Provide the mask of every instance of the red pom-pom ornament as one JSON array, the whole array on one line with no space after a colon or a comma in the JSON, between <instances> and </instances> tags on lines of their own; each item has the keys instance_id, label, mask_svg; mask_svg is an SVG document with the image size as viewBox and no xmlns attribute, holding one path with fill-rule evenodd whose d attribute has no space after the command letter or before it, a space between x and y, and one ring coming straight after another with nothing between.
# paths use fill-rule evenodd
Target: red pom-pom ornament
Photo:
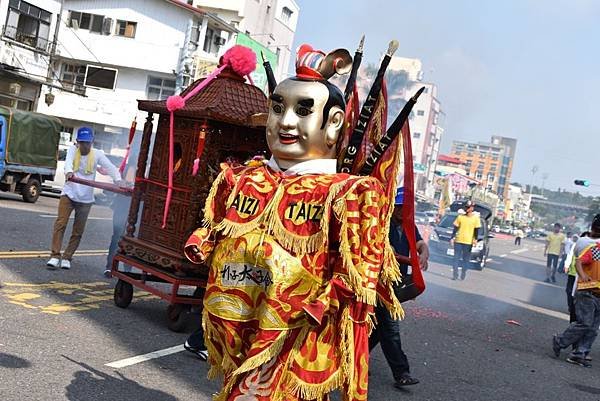
<instances>
[{"instance_id":1,"label":"red pom-pom ornament","mask_svg":"<svg viewBox=\"0 0 600 401\"><path fill-rule=\"evenodd\" d=\"M256 54L250 49L241 45L235 45L223 54L223 64L229 65L238 75L245 76L253 72L256 68L257 61Z\"/></svg>"},{"instance_id":2,"label":"red pom-pom ornament","mask_svg":"<svg viewBox=\"0 0 600 401\"><path fill-rule=\"evenodd\" d=\"M180 109L184 107L185 105L185 101L181 96L177 95L172 95L174 96L169 96L167 99L166 105L169 112L172 112Z\"/></svg>"}]
</instances>

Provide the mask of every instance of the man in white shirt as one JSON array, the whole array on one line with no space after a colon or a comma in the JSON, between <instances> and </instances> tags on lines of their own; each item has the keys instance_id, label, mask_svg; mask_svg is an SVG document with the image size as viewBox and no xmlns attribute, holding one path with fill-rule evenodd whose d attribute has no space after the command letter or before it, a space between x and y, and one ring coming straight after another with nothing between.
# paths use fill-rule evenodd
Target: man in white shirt
<instances>
[{"instance_id":1,"label":"man in white shirt","mask_svg":"<svg viewBox=\"0 0 600 401\"><path fill-rule=\"evenodd\" d=\"M58 208L58 215L54 225L51 249L51 257L47 264L50 269L55 269L59 267L66 269L70 269L73 255L79 245L91 207L94 202L94 188L69 181L73 176L88 180L95 180L96 168L100 166L106 170L115 183L121 183L121 177L117 168L108 159L102 150L92 148L93 137L93 130L88 127L81 127L77 132L77 144L68 149L64 168L66 179L61 195ZM65 230L70 216L75 209L75 217L71 237L61 259L61 249Z\"/></svg>"}]
</instances>

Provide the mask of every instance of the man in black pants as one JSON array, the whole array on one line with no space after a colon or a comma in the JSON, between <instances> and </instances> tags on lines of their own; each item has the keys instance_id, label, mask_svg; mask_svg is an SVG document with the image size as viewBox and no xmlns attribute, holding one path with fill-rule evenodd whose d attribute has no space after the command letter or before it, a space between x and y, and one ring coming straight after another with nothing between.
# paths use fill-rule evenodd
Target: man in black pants
<instances>
[{"instance_id":1,"label":"man in black pants","mask_svg":"<svg viewBox=\"0 0 600 401\"><path fill-rule=\"evenodd\" d=\"M413 378L410 374L410 369L408 359L402 348L400 333L399 320L393 319L387 309L379 304L375 309L377 323L369 339L369 345L370 351L380 342L382 351L392 371L395 381L395 386L399 388L404 386L417 384L420 380ZM409 272L409 244L402 228L403 189L401 187L397 193L390 231L390 241L396 253L403 277ZM416 228L417 249L421 268L424 272L428 268L429 249Z\"/></svg>"}]
</instances>

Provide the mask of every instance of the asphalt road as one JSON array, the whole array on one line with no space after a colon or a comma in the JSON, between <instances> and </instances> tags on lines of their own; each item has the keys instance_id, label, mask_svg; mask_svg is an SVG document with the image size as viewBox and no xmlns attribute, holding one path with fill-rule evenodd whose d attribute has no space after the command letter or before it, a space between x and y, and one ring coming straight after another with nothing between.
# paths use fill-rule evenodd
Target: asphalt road
<instances>
[{"instance_id":1,"label":"asphalt road","mask_svg":"<svg viewBox=\"0 0 600 401\"><path fill-rule=\"evenodd\" d=\"M206 379L207 366L193 356L172 348L182 344L188 334L170 332L165 325L166 302L137 291L129 309L118 309L112 302L113 281L102 277L112 227L110 208L95 206L72 271L47 271L45 265L57 199L44 197L34 205L25 204L16 196L0 194L0 317L0 396L3 401L38 401L146 400L150 401L209 400L220 384ZM509 238L492 239L490 264L482 271L470 271L465 281L451 281L451 271L444 258L434 258L426 275L428 290L418 300L405 304L407 316L401 327L404 348L410 360L413 373L422 383L403 392L392 387L392 376L379 349L371 356L370 400L554 400L559 399L600 400L599 365L588 369L574 366L552 356L550 342L552 334L563 330L568 325L563 274L556 285L543 283L542 243L525 240L521 248L515 248ZM113 368L106 364L164 349L174 353L141 362L137 360L122 363L123 367ZM192 331L198 319L191 319L187 332Z\"/></svg>"}]
</instances>

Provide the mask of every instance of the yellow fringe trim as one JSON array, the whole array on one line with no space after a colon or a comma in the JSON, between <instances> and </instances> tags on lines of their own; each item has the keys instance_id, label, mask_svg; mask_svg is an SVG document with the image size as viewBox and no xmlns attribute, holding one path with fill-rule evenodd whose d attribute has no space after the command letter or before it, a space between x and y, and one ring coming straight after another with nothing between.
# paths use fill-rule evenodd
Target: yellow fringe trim
<instances>
[{"instance_id":1,"label":"yellow fringe trim","mask_svg":"<svg viewBox=\"0 0 600 401\"><path fill-rule=\"evenodd\" d=\"M232 378L235 378L239 375L246 372L251 371L258 368L280 354L289 333L289 331L283 331L274 343L260 353L250 358L245 360L240 367L235 370L232 374Z\"/></svg>"},{"instance_id":2,"label":"yellow fringe trim","mask_svg":"<svg viewBox=\"0 0 600 401\"><path fill-rule=\"evenodd\" d=\"M363 283L363 278L359 272L364 270L365 272L364 262L359 263L359 265L355 266L352 261L349 239L348 237L347 208L343 198L339 198L334 205L334 210L341 224L340 233L340 254L342 257L344 267L348 274L348 281L349 287L355 292L357 300L370 305L375 305L377 298L375 289L364 288Z\"/></svg>"},{"instance_id":3,"label":"yellow fringe trim","mask_svg":"<svg viewBox=\"0 0 600 401\"><path fill-rule=\"evenodd\" d=\"M225 171L221 171L213 182L211 186L209 193L205 201L204 214L203 220L205 225L210 226L214 224L214 211L212 207L211 207L214 203L215 198L217 194L218 189L223 181L225 180Z\"/></svg>"},{"instance_id":4,"label":"yellow fringe trim","mask_svg":"<svg viewBox=\"0 0 600 401\"><path fill-rule=\"evenodd\" d=\"M344 383L344 377L339 369L325 381L318 384L313 384L299 381L298 377L288 372L284 378L285 381L293 383L289 388L289 391L295 395L307 400L311 400L320 399L332 391L341 387Z\"/></svg>"},{"instance_id":5,"label":"yellow fringe trim","mask_svg":"<svg viewBox=\"0 0 600 401\"><path fill-rule=\"evenodd\" d=\"M395 256L394 251L389 241L389 231L386 236L384 252L383 259L383 265L380 274L380 279L384 284L388 284L400 282L402 277L400 271L399 264Z\"/></svg>"}]
</instances>

